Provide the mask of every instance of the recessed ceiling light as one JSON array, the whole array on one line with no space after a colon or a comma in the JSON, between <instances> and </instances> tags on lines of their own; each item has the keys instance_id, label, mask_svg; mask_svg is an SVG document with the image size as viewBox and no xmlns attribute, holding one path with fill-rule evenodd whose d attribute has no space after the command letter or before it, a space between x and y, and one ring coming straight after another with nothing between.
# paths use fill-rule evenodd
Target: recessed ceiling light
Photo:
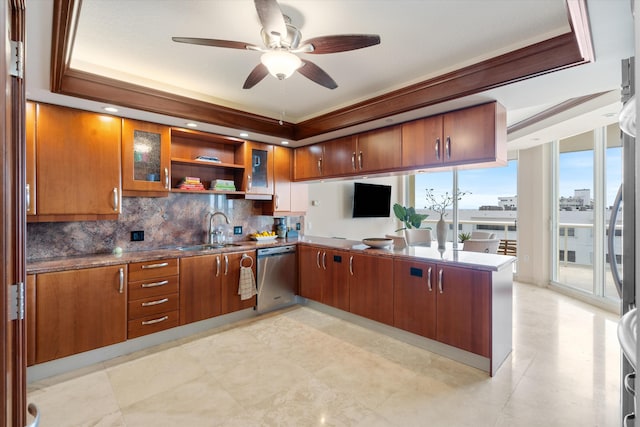
<instances>
[{"instance_id":1,"label":"recessed ceiling light","mask_svg":"<svg viewBox=\"0 0 640 427\"><path fill-rule=\"evenodd\" d=\"M238 135L243 138L247 138L249 135L250 134L246 132L242 132Z\"/></svg>"},{"instance_id":2,"label":"recessed ceiling light","mask_svg":"<svg viewBox=\"0 0 640 427\"><path fill-rule=\"evenodd\" d=\"M289 143L289 141L284 140L280 142L282 143L280 144L284 145L288 145Z\"/></svg>"},{"instance_id":3,"label":"recessed ceiling light","mask_svg":"<svg viewBox=\"0 0 640 427\"><path fill-rule=\"evenodd\" d=\"M198 125L197 124L192 122L188 122L187 124L186 122L186 126L192 128L196 128Z\"/></svg>"},{"instance_id":4,"label":"recessed ceiling light","mask_svg":"<svg viewBox=\"0 0 640 427\"><path fill-rule=\"evenodd\" d=\"M118 112L118 109L114 107L103 107L104 111L111 113L115 113Z\"/></svg>"}]
</instances>

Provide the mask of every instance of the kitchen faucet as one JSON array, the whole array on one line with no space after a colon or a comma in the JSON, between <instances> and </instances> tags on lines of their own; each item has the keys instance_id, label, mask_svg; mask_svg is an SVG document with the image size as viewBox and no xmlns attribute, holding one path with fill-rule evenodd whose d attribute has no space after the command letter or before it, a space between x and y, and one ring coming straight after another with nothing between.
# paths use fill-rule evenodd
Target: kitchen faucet
<instances>
[{"instance_id":1,"label":"kitchen faucet","mask_svg":"<svg viewBox=\"0 0 640 427\"><path fill-rule=\"evenodd\" d=\"M226 224L230 224L228 217L222 212L215 212L211 214L209 225L209 244L213 244L215 243L219 244L223 243L222 237L223 237L222 233L223 233L221 229L214 229L213 222L214 224L214 218L219 215L225 218Z\"/></svg>"}]
</instances>

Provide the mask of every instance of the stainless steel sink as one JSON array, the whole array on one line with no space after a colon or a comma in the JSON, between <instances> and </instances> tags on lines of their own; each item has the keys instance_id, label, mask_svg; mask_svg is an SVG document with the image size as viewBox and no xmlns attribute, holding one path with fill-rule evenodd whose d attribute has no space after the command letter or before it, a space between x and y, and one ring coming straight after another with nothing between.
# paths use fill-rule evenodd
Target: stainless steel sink
<instances>
[{"instance_id":1,"label":"stainless steel sink","mask_svg":"<svg viewBox=\"0 0 640 427\"><path fill-rule=\"evenodd\" d=\"M233 243L226 243L222 244L204 244L189 246L182 246L177 248L178 250L183 251L204 251L209 250L222 249L228 247L236 247L241 245Z\"/></svg>"}]
</instances>

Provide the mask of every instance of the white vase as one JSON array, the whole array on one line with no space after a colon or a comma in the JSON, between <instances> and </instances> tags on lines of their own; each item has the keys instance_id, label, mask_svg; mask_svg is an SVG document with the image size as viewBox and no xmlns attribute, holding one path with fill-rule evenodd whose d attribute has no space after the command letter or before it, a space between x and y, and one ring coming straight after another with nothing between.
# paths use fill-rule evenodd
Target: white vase
<instances>
[{"instance_id":1,"label":"white vase","mask_svg":"<svg viewBox=\"0 0 640 427\"><path fill-rule=\"evenodd\" d=\"M444 249L445 247L446 242L447 238L447 225L443 218L442 214L436 226L438 246L439 249Z\"/></svg>"}]
</instances>

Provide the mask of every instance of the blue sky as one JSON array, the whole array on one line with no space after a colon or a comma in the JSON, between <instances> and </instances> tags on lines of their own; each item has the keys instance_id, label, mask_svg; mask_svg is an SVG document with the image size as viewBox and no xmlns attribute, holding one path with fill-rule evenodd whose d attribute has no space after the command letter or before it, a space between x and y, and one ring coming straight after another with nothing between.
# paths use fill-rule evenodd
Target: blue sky
<instances>
[{"instance_id":1,"label":"blue sky","mask_svg":"<svg viewBox=\"0 0 640 427\"><path fill-rule=\"evenodd\" d=\"M460 191L472 192L459 202L459 209L475 209L483 205L498 205L498 196L512 196L517 194L517 161L510 161L506 167L466 170L459 171L458 178ZM561 154L560 165L560 172L559 195L567 197L574 195L574 189L590 188L593 199L593 151L580 151ZM417 209L423 209L426 203L424 195L427 188L434 188L437 195L452 190L452 172L445 172L416 174L416 186L415 205ZM620 147L607 149L606 167L607 193L606 198L608 206L612 204L621 181L622 167L622 151Z\"/></svg>"}]
</instances>

